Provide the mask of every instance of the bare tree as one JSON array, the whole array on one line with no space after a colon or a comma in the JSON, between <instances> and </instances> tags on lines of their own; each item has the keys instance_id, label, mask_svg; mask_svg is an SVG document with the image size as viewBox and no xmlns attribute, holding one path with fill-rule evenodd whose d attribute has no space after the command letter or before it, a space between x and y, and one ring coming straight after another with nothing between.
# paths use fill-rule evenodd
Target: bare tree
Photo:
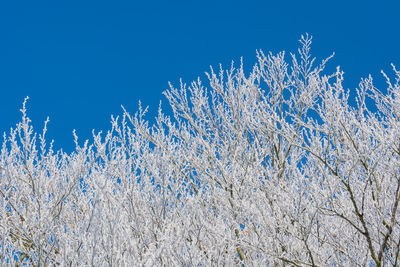
<instances>
[{"instance_id":1,"label":"bare tree","mask_svg":"<svg viewBox=\"0 0 400 267\"><path fill-rule=\"evenodd\" d=\"M339 68L331 75L322 74L330 57L317 65L310 53L311 37L304 36L297 55L292 54L290 65L285 59L285 52L274 55L257 52L258 61L249 75L245 75L243 66L208 73L207 87L199 80L187 85L182 82L179 88L172 86L165 94L172 109L170 117L160 109L154 126L145 121L146 110L140 106L136 115L130 115L125 109L122 117L112 118L111 129L105 133L93 133L93 142L80 144L75 134L76 149L73 153L55 152L45 139L47 120L41 135L34 132L26 113L26 100L22 109L22 121L4 139L0 157L0 232L0 261L4 264L56 265L203 265L334 266L399 265L400 231L398 210L400 195L400 74L393 65L395 83L386 74L387 90L375 89L371 77L361 80L355 101L349 98L349 91L343 88L343 73Z\"/></svg>"}]
</instances>

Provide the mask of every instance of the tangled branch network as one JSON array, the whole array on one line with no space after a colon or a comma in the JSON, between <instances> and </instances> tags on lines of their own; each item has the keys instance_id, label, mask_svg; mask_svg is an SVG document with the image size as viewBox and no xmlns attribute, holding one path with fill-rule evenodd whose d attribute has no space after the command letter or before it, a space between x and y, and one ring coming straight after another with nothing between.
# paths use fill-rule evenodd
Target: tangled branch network
<instances>
[{"instance_id":1,"label":"tangled branch network","mask_svg":"<svg viewBox=\"0 0 400 267\"><path fill-rule=\"evenodd\" d=\"M287 58L284 52L273 55L257 51L257 62L249 74L245 74L242 67L209 71L206 86L200 80L170 88L165 94L172 110L167 114L160 110L153 126L143 118L147 111L140 106L134 116L125 111L120 117L113 117L110 130L93 134L93 141L80 144L75 134L76 150L69 154L53 150L53 146L46 141L47 121L41 134L35 132L27 115L26 100L21 110L23 119L4 138L0 156L0 262L4 265L23 264L27 265L206 266L224 265L277 266L399 266L400 234L399 214L400 188L400 73L393 65L393 79L384 74L388 88L378 90L370 77L362 79L353 99L343 85L343 72L338 68L333 74L323 74L329 58L317 64L310 54L311 37L301 37L298 53Z\"/></svg>"}]
</instances>

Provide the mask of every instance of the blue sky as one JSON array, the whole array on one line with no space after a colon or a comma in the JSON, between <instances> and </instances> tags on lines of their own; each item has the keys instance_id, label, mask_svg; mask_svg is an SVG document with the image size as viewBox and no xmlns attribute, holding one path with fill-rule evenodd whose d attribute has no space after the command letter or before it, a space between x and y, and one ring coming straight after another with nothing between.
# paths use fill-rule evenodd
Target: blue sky
<instances>
[{"instance_id":1,"label":"blue sky","mask_svg":"<svg viewBox=\"0 0 400 267\"><path fill-rule=\"evenodd\" d=\"M138 100L150 108L149 119L155 116L160 101L167 102L161 93L167 89L169 81L177 85L180 78L188 82L200 76L204 81L210 65L217 67L220 62L227 68L232 60L238 62L243 56L245 67L251 67L255 62L256 48L276 53L280 51L295 52L301 34L308 33L313 36L313 55L320 59L336 53L329 66L332 71L338 64L345 72L345 87L354 88L362 77L372 74L379 85L385 84L379 74L381 69L390 72L390 62L400 67L400 22L399 15L400 5L398 1L219 1L47 1L3 1L0 4L0 132L8 131L20 120L19 110L25 97L29 95L28 110L36 130L40 131L46 116L50 117L48 137L55 140L55 148L70 152L74 148L72 130L76 129L81 141L91 137L91 130L109 130L111 114L118 115L122 113L121 104L132 113L136 112Z\"/></svg>"}]
</instances>

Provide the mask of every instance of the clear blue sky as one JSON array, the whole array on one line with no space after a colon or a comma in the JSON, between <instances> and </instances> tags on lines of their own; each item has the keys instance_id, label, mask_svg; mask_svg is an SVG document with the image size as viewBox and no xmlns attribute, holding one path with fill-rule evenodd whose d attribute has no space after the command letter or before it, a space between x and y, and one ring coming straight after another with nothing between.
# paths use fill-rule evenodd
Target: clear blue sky
<instances>
[{"instance_id":1,"label":"clear blue sky","mask_svg":"<svg viewBox=\"0 0 400 267\"><path fill-rule=\"evenodd\" d=\"M220 62L228 68L232 59L238 62L243 55L245 66L251 67L255 62L256 49L275 52L281 51L296 52L300 35L307 32L314 37L313 54L321 59L335 52L336 56L330 64L332 71L339 64L345 72L345 85L353 89L361 78L371 74L382 84L380 70L390 71L390 62L400 67L400 1L233 1L188 1L17 1L2 0L0 6L0 133L7 131L19 121L20 115L19 110L25 97L29 95L28 109L36 130L40 131L46 117L50 116L49 137L55 140L55 148L69 152L73 150L72 130L76 129L81 141L90 137L92 130L109 130L110 114L121 115L123 104L131 113L135 113L139 99L146 106L150 106L149 120L154 117L160 101L167 102L161 93L168 88L168 81L178 85L179 77L188 83L199 76L205 80L204 72L209 70L210 65L217 67Z\"/></svg>"}]
</instances>

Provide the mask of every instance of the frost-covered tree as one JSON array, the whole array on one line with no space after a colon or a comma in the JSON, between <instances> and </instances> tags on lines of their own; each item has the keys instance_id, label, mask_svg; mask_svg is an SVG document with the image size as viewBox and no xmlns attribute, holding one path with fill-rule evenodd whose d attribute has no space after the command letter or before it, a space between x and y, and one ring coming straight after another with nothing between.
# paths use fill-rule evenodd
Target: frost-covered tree
<instances>
[{"instance_id":1,"label":"frost-covered tree","mask_svg":"<svg viewBox=\"0 0 400 267\"><path fill-rule=\"evenodd\" d=\"M361 80L354 99L349 99L349 91L342 88L343 72L338 68L334 74L322 74L329 58L317 65L310 54L311 37L302 37L298 55L292 55L290 64L286 61L284 52L274 55L257 52L258 61L249 75L244 74L243 66L209 73L206 86L199 80L188 85L181 83L179 88L172 86L165 94L172 109L169 116L160 110L153 126L144 119L146 111L140 107L134 116L125 111L121 117L112 118L111 129L105 133L93 133L93 142L80 144L75 134L76 150L70 154L55 150L46 141L47 121L41 134L35 134L27 114L25 101L22 110L22 121L4 137L0 158L0 261L4 264L56 265L109 265L124 266L141 265L184 266L211 265L289 266L330 266L400 265L400 218L398 209L400 198L400 74L393 65L395 83L384 74L388 85L386 90L374 88L371 77Z\"/></svg>"}]
</instances>

